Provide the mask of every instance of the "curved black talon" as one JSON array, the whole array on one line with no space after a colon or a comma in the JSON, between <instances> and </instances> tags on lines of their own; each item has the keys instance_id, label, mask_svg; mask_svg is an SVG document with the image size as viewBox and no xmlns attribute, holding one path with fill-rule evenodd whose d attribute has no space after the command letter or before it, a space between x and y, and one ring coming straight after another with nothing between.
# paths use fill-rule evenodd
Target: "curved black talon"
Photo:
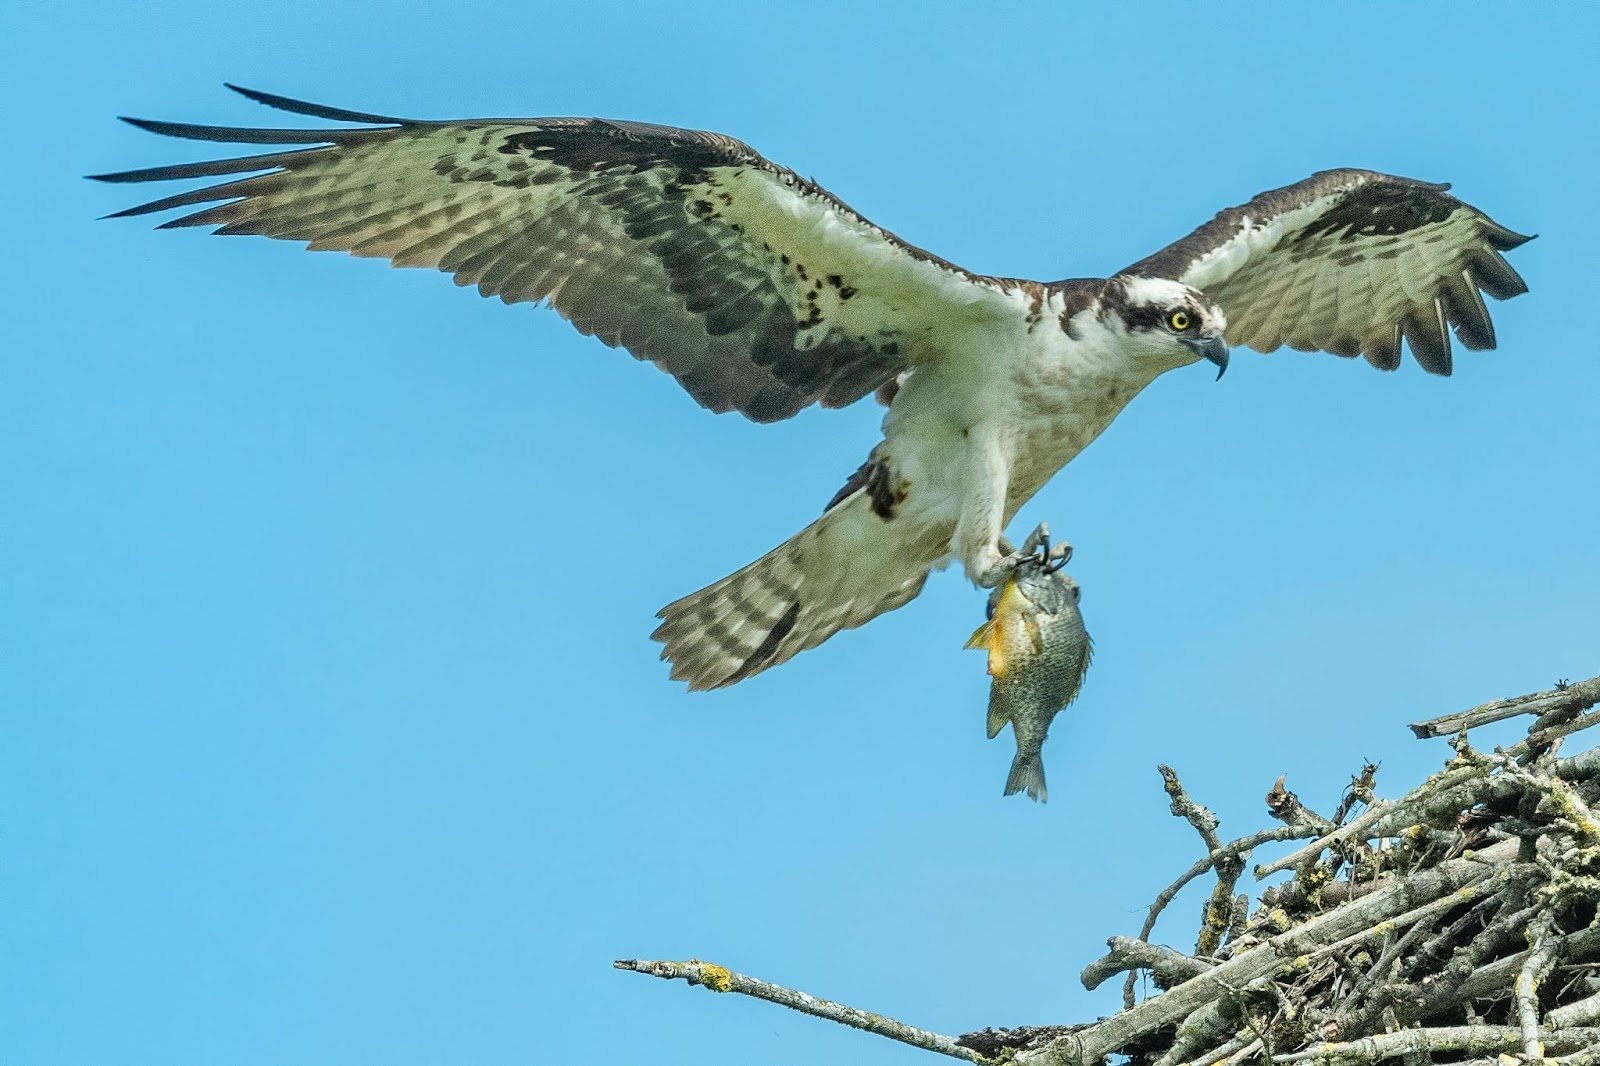
<instances>
[{"instance_id":1,"label":"curved black talon","mask_svg":"<svg viewBox=\"0 0 1600 1066\"><path fill-rule=\"evenodd\" d=\"M1051 559L1052 547L1047 533L1040 537L1041 544L1040 548L1039 565L1042 573L1049 575L1054 574L1062 570L1070 559L1072 554L1072 546L1068 544L1059 559Z\"/></svg>"}]
</instances>

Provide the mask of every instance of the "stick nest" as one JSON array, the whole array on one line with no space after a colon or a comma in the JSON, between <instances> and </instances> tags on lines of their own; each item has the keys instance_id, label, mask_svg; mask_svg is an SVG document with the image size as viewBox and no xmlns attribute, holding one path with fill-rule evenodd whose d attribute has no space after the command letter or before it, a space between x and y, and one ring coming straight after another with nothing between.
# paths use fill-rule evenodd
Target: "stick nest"
<instances>
[{"instance_id":1,"label":"stick nest","mask_svg":"<svg viewBox=\"0 0 1600 1066\"><path fill-rule=\"evenodd\" d=\"M1134 1066L1234 1066L1275 1063L1560 1063L1564 1066L1600 1066L1600 818L1600 747L1563 758L1563 739L1600 721L1600 677L1411 726L1418 736L1451 735L1454 754L1443 769L1399 799L1379 800L1374 764L1353 775L1341 805L1328 818L1306 807L1280 778L1265 795L1269 812L1281 825L1227 843L1218 838L1216 817L1189 797L1175 771L1160 768L1173 813L1195 826L1206 854L1158 896L1138 937L1112 937L1107 954L1082 971L1087 988L1125 972L1124 1010L1093 1024L966 1033L954 1042L977 1060L1033 1066L1082 1066L1123 1059ZM1183 887L1206 876L1213 880L1189 953L1150 941L1158 918ZM1262 891L1254 907L1237 885L1256 848L1290 839L1310 842L1253 871L1259 877L1292 870L1293 878ZM1470 746L1467 728L1521 714L1538 716L1524 741L1485 753ZM1148 996L1138 1001L1139 975L1148 975Z\"/></svg>"}]
</instances>

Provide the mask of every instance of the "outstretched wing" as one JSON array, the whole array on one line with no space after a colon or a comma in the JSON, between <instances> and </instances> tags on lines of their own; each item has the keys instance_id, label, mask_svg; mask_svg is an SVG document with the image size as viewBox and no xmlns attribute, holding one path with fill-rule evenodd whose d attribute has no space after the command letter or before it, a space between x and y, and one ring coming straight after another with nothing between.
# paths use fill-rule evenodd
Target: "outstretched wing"
<instances>
[{"instance_id":1,"label":"outstretched wing","mask_svg":"<svg viewBox=\"0 0 1600 1066\"><path fill-rule=\"evenodd\" d=\"M583 332L655 363L675 377L705 408L740 411L757 422L786 418L810 403L848 405L934 353L931 345L951 318L998 313L1009 304L1007 284L968 273L876 227L812 182L719 134L627 122L577 118L428 122L335 109L241 89L250 98L280 109L363 127L313 130L236 129L128 119L151 132L206 141L296 146L271 154L99 175L100 181L137 182L263 173L183 192L117 213L131 215L224 201L163 225L215 225L221 234L258 234L440 270L508 303L546 300Z\"/></svg>"},{"instance_id":2,"label":"outstretched wing","mask_svg":"<svg viewBox=\"0 0 1600 1066\"><path fill-rule=\"evenodd\" d=\"M1345 169L1324 171L1294 185L1262 193L1248 203L1224 211L1185 238L1126 269L1123 273L1178 280L1203 291L1222 307L1228 319L1227 339L1267 353L1285 344L1299 350L1324 350L1349 358L1361 353L1375 367L1388 370L1399 366L1402 337L1424 370L1448 376L1452 367L1449 327L1467 349L1493 349L1496 335L1481 293L1503 300L1525 292L1527 286L1500 254L1531 239L1506 229L1436 185L1368 171Z\"/></svg>"}]
</instances>

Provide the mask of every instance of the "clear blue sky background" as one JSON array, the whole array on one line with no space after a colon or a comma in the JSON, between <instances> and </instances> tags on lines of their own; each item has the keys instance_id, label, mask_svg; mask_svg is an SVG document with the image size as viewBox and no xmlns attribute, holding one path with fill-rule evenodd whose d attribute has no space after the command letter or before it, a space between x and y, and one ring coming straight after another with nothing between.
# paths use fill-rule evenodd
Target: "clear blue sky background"
<instances>
[{"instance_id":1,"label":"clear blue sky background","mask_svg":"<svg viewBox=\"0 0 1600 1066\"><path fill-rule=\"evenodd\" d=\"M1596 16L1589 5L1157 6L802 5L93 4L14 1L0 17L7 195L0 431L4 556L0 867L0 1059L20 1064L541 1063L602 1046L618 1061L763 1063L911 1063L921 1053L757 1003L611 971L613 957L697 957L942 1030L1081 1020L1113 1009L1115 989L1085 994L1075 976L1199 850L1190 830L1167 815L1154 764L1170 761L1236 835L1266 823L1261 797L1281 772L1312 806L1330 807L1363 757L1382 757L1384 791L1418 781L1446 752L1410 739L1403 723L1600 670L1598 470ZM592 113L727 131L821 181L873 219L973 270L1044 278L1110 272L1180 236L1222 207L1329 166L1355 165L1440 181L1536 241L1512 256L1533 293L1495 308L1500 351L1460 354L1453 380L1311 355L1241 353L1220 385L1203 366L1163 378L1019 516L1016 533L1045 518L1072 540L1097 657L1080 702L1059 720L1045 752L1052 802L1001 799L1010 738L984 742L984 663L959 647L981 616L982 595L948 572L912 605L732 691L691 697L669 681L647 636L657 607L743 564L813 517L877 437L871 404L764 428L701 411L665 376L577 335L549 311L484 302L436 274L97 217L135 202L140 190L89 184L81 174L206 157L209 150L118 125L116 113L246 125L294 122L221 90L223 79L337 105L428 117ZM1188 946L1199 898L1183 898L1167 935Z\"/></svg>"}]
</instances>

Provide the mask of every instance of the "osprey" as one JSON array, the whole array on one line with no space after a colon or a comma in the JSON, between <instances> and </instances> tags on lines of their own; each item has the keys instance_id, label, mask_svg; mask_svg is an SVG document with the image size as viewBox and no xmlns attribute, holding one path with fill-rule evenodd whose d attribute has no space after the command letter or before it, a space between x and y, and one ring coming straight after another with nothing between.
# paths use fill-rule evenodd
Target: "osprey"
<instances>
[{"instance_id":1,"label":"osprey","mask_svg":"<svg viewBox=\"0 0 1600 1066\"><path fill-rule=\"evenodd\" d=\"M1527 241L1433 184L1356 169L1329 170L1226 210L1185 238L1109 277L1046 282L978 275L898 239L817 185L725 135L632 122L577 118L422 121L336 109L237 88L255 102L352 127L313 130L232 128L127 119L150 132L205 141L290 146L267 154L99 175L101 181L136 182L251 175L178 193L117 213L128 216L209 203L162 226L215 226L220 234L258 234L440 271L505 302L547 302L582 332L665 369L704 407L770 423L814 403L839 408L873 393L887 406L882 439L817 520L756 562L660 611L663 656L692 690L730 686L916 597L930 571L956 559L979 586L1000 585L1021 559L1002 535L1012 515L1161 373L1205 359L1226 369L1230 343L1269 352L1285 344L1397 368L1403 341L1426 372L1451 373L1451 330L1466 349L1494 348L1495 333L1481 293L1506 300L1527 288L1500 254Z\"/></svg>"}]
</instances>

